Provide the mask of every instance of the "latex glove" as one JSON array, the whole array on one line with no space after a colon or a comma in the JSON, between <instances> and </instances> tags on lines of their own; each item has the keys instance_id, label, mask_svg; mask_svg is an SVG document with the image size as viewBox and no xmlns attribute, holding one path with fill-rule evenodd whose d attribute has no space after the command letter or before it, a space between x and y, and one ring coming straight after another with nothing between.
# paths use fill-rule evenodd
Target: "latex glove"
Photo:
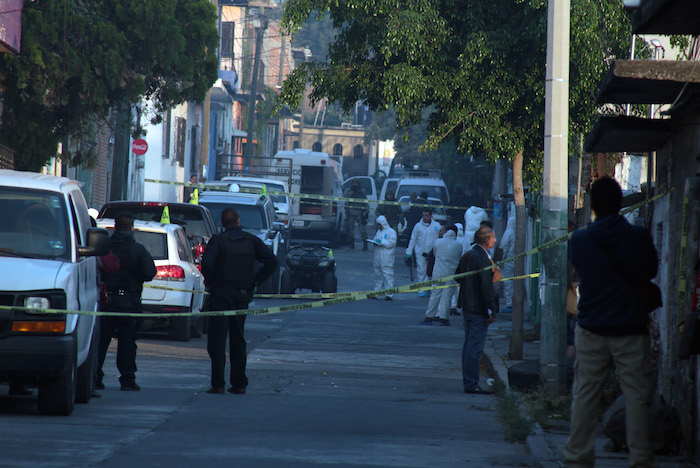
<instances>
[{"instance_id":1,"label":"latex glove","mask_svg":"<svg viewBox=\"0 0 700 468\"><path fill-rule=\"evenodd\" d=\"M375 243L376 242L379 244L383 243L382 242L381 238L377 238L379 239L375 239Z\"/></svg>"},{"instance_id":2,"label":"latex glove","mask_svg":"<svg viewBox=\"0 0 700 468\"><path fill-rule=\"evenodd\" d=\"M412 255L408 254L407 254L405 258L405 260L412 260Z\"/></svg>"}]
</instances>

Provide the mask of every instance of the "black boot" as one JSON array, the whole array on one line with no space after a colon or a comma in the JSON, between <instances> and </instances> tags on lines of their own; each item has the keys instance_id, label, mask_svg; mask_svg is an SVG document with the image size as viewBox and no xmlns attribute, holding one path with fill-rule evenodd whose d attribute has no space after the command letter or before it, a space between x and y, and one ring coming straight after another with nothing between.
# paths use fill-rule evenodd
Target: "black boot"
<instances>
[{"instance_id":1,"label":"black boot","mask_svg":"<svg viewBox=\"0 0 700 468\"><path fill-rule=\"evenodd\" d=\"M366 251L368 250L367 243L365 240L363 243L363 246L362 251Z\"/></svg>"}]
</instances>

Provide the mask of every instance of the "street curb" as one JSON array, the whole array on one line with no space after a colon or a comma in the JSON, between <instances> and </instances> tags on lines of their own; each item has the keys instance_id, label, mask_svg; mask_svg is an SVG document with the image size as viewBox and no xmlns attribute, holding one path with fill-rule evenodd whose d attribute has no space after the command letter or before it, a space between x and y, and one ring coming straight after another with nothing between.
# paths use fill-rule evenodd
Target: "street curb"
<instances>
[{"instance_id":1,"label":"street curb","mask_svg":"<svg viewBox=\"0 0 700 468\"><path fill-rule=\"evenodd\" d=\"M530 453L535 460L535 467L540 468L560 468L564 466L558 459L558 454L555 453L548 442L544 431L538 423L534 421L533 428L534 434L528 436L526 440L526 444Z\"/></svg>"},{"instance_id":2,"label":"street curb","mask_svg":"<svg viewBox=\"0 0 700 468\"><path fill-rule=\"evenodd\" d=\"M526 438L526 445L534 460L534 466L540 468L560 468L563 466L559 460L560 457L554 452L548 442L544 431L538 423L534 421L533 428L533 433ZM487 340L487 344L484 349L483 362L489 374L494 378L499 380L504 384L506 392L514 392L509 388L508 373L508 369L502 357L496 351L493 340L489 337Z\"/></svg>"}]
</instances>

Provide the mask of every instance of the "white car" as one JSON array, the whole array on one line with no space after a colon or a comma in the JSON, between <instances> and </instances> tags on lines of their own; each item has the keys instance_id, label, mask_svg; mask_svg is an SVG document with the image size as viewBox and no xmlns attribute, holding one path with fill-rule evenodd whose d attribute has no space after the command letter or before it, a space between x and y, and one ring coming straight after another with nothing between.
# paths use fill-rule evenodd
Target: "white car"
<instances>
[{"instance_id":1,"label":"white car","mask_svg":"<svg viewBox=\"0 0 700 468\"><path fill-rule=\"evenodd\" d=\"M159 286L191 291L205 291L203 277L196 265L184 230L178 224L164 224L159 222L134 220L134 237L137 242L143 245L153 258L157 271L155 278L151 281L144 284L142 296L143 312L176 314L186 312L200 313L205 294L199 293L151 288L147 286ZM192 336L201 337L201 317L185 316L176 316L171 318L145 319L140 331L167 328L170 340L189 341ZM114 230L114 219L103 218L97 220L98 226L107 229L111 234Z\"/></svg>"}]
</instances>

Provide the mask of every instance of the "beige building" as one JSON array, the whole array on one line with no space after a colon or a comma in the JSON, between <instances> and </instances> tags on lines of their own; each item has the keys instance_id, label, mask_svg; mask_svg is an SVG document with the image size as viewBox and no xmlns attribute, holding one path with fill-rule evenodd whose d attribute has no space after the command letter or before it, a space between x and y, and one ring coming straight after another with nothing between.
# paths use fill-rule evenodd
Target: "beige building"
<instances>
[{"instance_id":1,"label":"beige building","mask_svg":"<svg viewBox=\"0 0 700 468\"><path fill-rule=\"evenodd\" d=\"M370 157L370 146L365 140L365 131L363 127L358 125L344 125L340 127L316 126L305 125L301 129L297 120L290 120L284 134L284 148L291 150L298 148L309 149L313 151L324 152L338 157L342 164L343 177L345 178L357 175L367 175L375 171L370 171Z\"/></svg>"}]
</instances>

